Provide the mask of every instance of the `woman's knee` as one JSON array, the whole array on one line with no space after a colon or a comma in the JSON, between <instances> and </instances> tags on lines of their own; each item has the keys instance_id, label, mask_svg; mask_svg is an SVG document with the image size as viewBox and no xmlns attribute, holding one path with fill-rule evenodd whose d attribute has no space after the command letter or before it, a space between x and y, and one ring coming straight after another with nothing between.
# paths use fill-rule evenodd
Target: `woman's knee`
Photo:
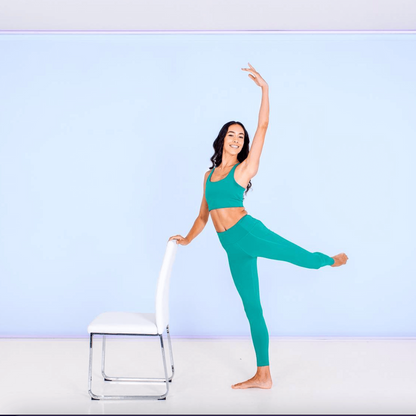
<instances>
[{"instance_id":1,"label":"woman's knee","mask_svg":"<svg viewBox=\"0 0 416 416\"><path fill-rule=\"evenodd\" d=\"M249 302L244 304L244 309L247 316L249 320L260 320L264 319L262 307L260 303L253 303Z\"/></svg>"}]
</instances>

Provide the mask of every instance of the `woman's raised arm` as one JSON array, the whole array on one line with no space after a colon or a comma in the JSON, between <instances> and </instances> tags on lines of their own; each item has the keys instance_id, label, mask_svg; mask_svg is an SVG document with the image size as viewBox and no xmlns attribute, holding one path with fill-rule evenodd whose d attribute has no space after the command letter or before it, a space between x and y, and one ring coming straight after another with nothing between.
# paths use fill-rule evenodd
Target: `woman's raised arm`
<instances>
[{"instance_id":1,"label":"woman's raised arm","mask_svg":"<svg viewBox=\"0 0 416 416\"><path fill-rule=\"evenodd\" d=\"M269 90L268 85L258 72L249 64L250 68L242 68L242 70L250 71L249 77L259 86L261 87L262 92L262 96L257 129L253 139L250 151L246 161L247 168L253 177L257 172L259 167L260 159L269 122Z\"/></svg>"}]
</instances>

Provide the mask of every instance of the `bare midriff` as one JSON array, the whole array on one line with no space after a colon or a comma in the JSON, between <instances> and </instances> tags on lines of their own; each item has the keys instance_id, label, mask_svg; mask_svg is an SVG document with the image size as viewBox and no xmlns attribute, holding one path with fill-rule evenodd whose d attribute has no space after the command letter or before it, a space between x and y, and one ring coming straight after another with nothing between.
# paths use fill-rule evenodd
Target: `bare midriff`
<instances>
[{"instance_id":1,"label":"bare midriff","mask_svg":"<svg viewBox=\"0 0 416 416\"><path fill-rule=\"evenodd\" d=\"M244 207L230 207L228 208L221 208L215 209L210 211L211 218L215 229L218 232L222 232L226 231L234 225L243 217L248 214ZM246 164L244 160L235 170L234 178L236 182L241 186L242 186L246 189L251 178L251 176L247 173ZM212 182L223 179L226 175L222 177L211 178Z\"/></svg>"},{"instance_id":2,"label":"bare midriff","mask_svg":"<svg viewBox=\"0 0 416 416\"><path fill-rule=\"evenodd\" d=\"M214 227L217 232L223 232L227 230L237 223L241 218L248 214L244 207L233 207L231 208L223 208L215 209L210 211L211 217Z\"/></svg>"}]
</instances>

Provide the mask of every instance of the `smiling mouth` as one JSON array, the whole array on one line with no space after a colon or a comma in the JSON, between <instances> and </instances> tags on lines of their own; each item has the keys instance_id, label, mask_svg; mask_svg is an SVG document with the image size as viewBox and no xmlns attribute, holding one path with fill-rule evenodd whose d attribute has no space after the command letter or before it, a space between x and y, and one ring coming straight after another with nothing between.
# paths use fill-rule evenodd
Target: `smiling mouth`
<instances>
[{"instance_id":1,"label":"smiling mouth","mask_svg":"<svg viewBox=\"0 0 416 416\"><path fill-rule=\"evenodd\" d=\"M239 146L237 145L230 145L230 147L235 148L239 148Z\"/></svg>"}]
</instances>

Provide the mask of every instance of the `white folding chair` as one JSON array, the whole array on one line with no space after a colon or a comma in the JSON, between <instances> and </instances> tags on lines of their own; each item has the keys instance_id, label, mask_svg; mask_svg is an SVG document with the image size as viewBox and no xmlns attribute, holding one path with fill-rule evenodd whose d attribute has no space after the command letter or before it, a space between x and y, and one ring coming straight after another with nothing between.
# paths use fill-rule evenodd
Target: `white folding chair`
<instances>
[{"instance_id":1,"label":"white folding chair","mask_svg":"<svg viewBox=\"0 0 416 416\"><path fill-rule=\"evenodd\" d=\"M169 390L169 384L172 380L174 373L173 355L169 330L169 283L173 264L175 259L177 248L176 240L168 241L157 283L155 313L113 312L106 312L99 315L88 325L89 339L89 362L88 391L92 400L110 399L108 400L127 399L153 399L164 400L168 394ZM128 335L137 336L159 336L164 368L165 378L144 378L122 377L110 377L105 372L105 335L117 335L124 336ZM161 395L97 395L92 392L92 370L93 348L93 339L95 335L102 335L102 348L101 371L104 381L113 382L136 382L141 383L146 382L161 382L166 383L166 392ZM163 333L166 328L167 336L170 351L171 369L172 374L168 377L167 367L163 339Z\"/></svg>"}]
</instances>

